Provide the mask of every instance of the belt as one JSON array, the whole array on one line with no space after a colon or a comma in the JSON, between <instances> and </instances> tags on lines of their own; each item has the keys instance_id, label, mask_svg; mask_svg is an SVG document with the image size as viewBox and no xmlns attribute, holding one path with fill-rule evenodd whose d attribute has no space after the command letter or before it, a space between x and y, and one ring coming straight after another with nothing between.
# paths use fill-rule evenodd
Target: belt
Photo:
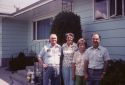
<instances>
[{"instance_id":1,"label":"belt","mask_svg":"<svg viewBox=\"0 0 125 85\"><path fill-rule=\"evenodd\" d=\"M53 67L59 67L59 64L48 64L48 66Z\"/></svg>"},{"instance_id":2,"label":"belt","mask_svg":"<svg viewBox=\"0 0 125 85\"><path fill-rule=\"evenodd\" d=\"M90 70L99 71L103 70L104 69L99 69L87 68Z\"/></svg>"}]
</instances>

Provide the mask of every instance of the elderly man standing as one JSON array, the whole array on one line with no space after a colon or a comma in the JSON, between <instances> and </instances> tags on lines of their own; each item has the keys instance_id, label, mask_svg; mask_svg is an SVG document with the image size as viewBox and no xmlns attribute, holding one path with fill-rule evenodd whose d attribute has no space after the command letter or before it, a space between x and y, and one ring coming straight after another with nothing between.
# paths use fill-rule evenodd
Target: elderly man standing
<instances>
[{"instance_id":1,"label":"elderly man standing","mask_svg":"<svg viewBox=\"0 0 125 85\"><path fill-rule=\"evenodd\" d=\"M92 46L87 49L85 53L84 64L84 70L86 82L86 85L100 85L100 82L103 78L106 72L108 66L108 62L110 59L110 57L108 51L105 47L101 46L100 45L101 38L99 34L97 33L93 33L92 38Z\"/></svg>"},{"instance_id":2,"label":"elderly man standing","mask_svg":"<svg viewBox=\"0 0 125 85\"><path fill-rule=\"evenodd\" d=\"M57 38L56 34L51 34L50 37L50 42L49 44L44 46L42 50L40 52L38 56L38 60L41 65L42 65L43 69L43 84L41 85L49 85L49 80L51 80L51 85L60 85L60 72L59 74L60 70L59 72L60 64L61 49L61 46L57 44Z\"/></svg>"}]
</instances>

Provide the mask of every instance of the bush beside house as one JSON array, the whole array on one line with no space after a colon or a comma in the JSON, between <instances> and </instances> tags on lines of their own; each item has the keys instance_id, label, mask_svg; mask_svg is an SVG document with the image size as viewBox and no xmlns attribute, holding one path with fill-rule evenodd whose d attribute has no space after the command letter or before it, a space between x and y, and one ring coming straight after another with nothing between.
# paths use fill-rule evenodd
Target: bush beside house
<instances>
[{"instance_id":1,"label":"bush beside house","mask_svg":"<svg viewBox=\"0 0 125 85\"><path fill-rule=\"evenodd\" d=\"M79 38L83 37L82 36L82 33L80 21L80 16L77 15L72 12L63 12L65 11L61 12L55 16L55 18L52 24L52 28L51 33L53 33L57 34L58 38L58 43L62 45L66 40L65 39L65 34L69 32L74 33L75 36L74 41L75 42L77 42Z\"/></svg>"},{"instance_id":2,"label":"bush beside house","mask_svg":"<svg viewBox=\"0 0 125 85\"><path fill-rule=\"evenodd\" d=\"M34 65L35 60L36 62L36 57L34 56L24 56L26 55L22 52L20 52L16 58L12 58L9 63L9 68L11 71L22 70L20 69L25 69L26 66Z\"/></svg>"},{"instance_id":3,"label":"bush beside house","mask_svg":"<svg viewBox=\"0 0 125 85\"><path fill-rule=\"evenodd\" d=\"M101 85L125 85L125 61L121 60L111 60L109 64L109 67L106 75L105 76L104 80L103 80Z\"/></svg>"}]
</instances>

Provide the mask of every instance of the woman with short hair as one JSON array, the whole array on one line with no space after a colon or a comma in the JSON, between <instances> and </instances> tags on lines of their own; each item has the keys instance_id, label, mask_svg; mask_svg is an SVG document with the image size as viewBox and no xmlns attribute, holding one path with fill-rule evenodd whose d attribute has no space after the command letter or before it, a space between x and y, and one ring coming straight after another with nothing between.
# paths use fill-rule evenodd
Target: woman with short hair
<instances>
[{"instance_id":1,"label":"woman with short hair","mask_svg":"<svg viewBox=\"0 0 125 85\"><path fill-rule=\"evenodd\" d=\"M74 36L74 34L72 33L67 33L66 36L66 43L65 43L62 45L63 57L62 72L63 77L64 81L64 84L67 85L74 85L74 80L72 78L72 62L74 53L77 49L77 44L73 42Z\"/></svg>"}]
</instances>

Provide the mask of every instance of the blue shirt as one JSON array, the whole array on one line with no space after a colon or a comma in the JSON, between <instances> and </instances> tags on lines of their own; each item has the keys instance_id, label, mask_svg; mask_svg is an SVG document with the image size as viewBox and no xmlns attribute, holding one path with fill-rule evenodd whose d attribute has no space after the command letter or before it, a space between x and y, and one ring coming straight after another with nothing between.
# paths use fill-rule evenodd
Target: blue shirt
<instances>
[{"instance_id":1,"label":"blue shirt","mask_svg":"<svg viewBox=\"0 0 125 85\"><path fill-rule=\"evenodd\" d=\"M85 53L85 58L84 59L89 61L88 68L95 69L103 69L104 65L104 61L106 61L110 60L110 57L108 51L105 47L99 46L99 47L95 49L96 48L90 47L88 48Z\"/></svg>"}]
</instances>

